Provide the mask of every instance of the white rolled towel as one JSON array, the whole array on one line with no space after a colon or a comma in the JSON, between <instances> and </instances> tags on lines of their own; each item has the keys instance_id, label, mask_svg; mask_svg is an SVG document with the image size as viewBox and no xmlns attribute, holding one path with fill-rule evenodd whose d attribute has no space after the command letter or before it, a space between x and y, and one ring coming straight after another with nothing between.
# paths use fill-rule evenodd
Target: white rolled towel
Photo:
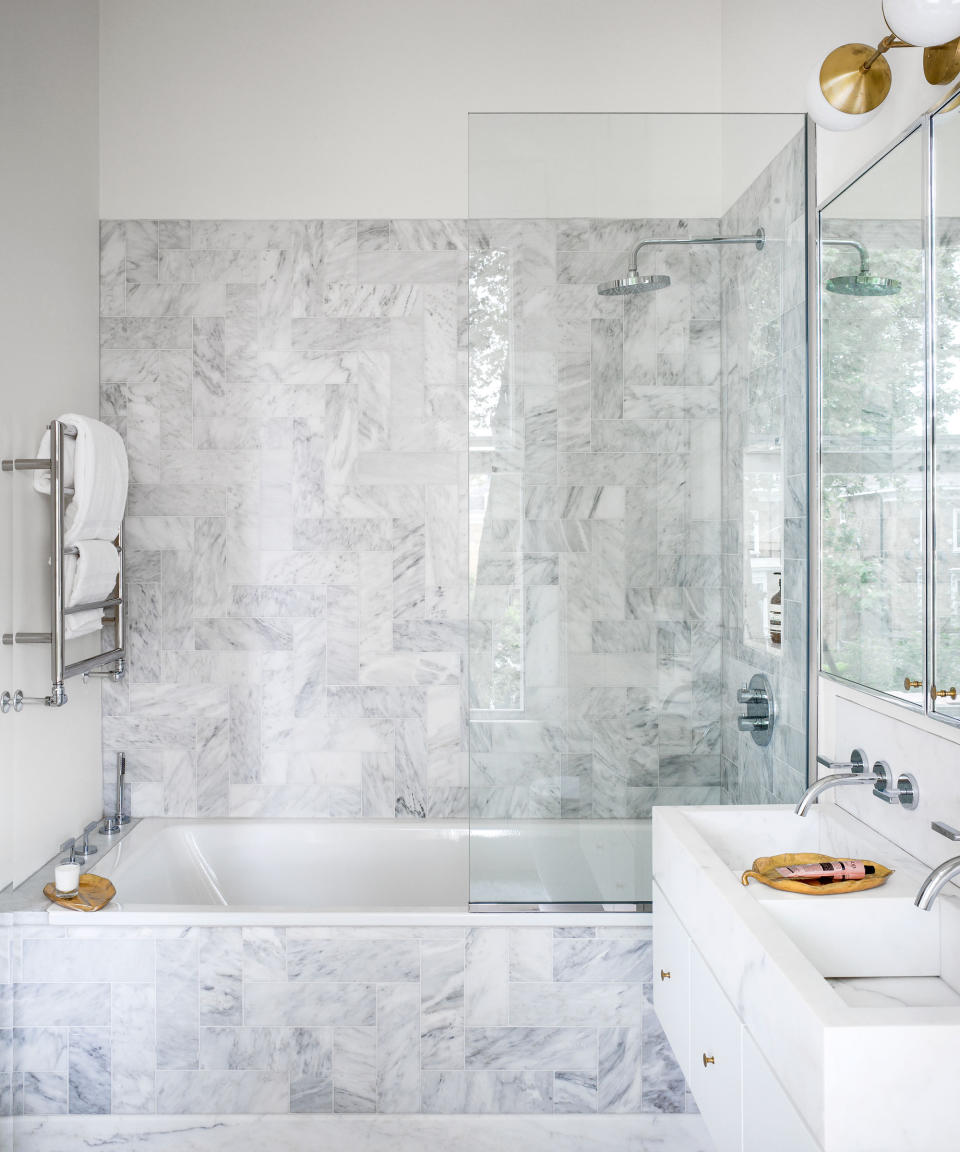
<instances>
[{"instance_id":1,"label":"white rolled towel","mask_svg":"<svg viewBox=\"0 0 960 1152\"><path fill-rule=\"evenodd\" d=\"M66 544L76 544L83 540L111 541L117 536L126 506L129 472L125 447L119 434L100 421L74 413L65 413L58 419L77 428L78 438L64 437L64 485L74 488L74 496L67 501L64 520L64 540ZM51 481L49 468L34 471L34 487L38 492L49 494ZM50 434L48 429L43 436L37 454L37 458L50 458Z\"/></svg>"},{"instance_id":2,"label":"white rolled towel","mask_svg":"<svg viewBox=\"0 0 960 1152\"><path fill-rule=\"evenodd\" d=\"M64 555L64 602L66 607L108 599L114 592L119 572L119 554L113 543L100 540L85 540L76 542L78 556ZM85 612L65 615L65 638L73 638L98 631L102 628L103 609L96 609Z\"/></svg>"}]
</instances>

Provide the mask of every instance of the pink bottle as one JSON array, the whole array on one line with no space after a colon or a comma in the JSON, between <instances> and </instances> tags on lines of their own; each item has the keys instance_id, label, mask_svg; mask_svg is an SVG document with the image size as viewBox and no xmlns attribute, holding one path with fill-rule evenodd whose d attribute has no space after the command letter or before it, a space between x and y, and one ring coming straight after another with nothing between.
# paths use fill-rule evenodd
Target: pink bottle
<instances>
[{"instance_id":1,"label":"pink bottle","mask_svg":"<svg viewBox=\"0 0 960 1152\"><path fill-rule=\"evenodd\" d=\"M802 865L777 867L776 871L781 876L788 879L809 882L813 881L832 882L861 879L876 872L873 864L866 864L861 860L843 860L814 863Z\"/></svg>"}]
</instances>

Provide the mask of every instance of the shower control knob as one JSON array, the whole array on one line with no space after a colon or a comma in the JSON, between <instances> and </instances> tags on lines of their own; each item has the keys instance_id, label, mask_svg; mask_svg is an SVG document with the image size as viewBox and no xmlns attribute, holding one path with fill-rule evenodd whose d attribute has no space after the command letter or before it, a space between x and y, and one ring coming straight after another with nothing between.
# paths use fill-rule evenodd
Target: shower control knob
<instances>
[{"instance_id":1,"label":"shower control knob","mask_svg":"<svg viewBox=\"0 0 960 1152\"><path fill-rule=\"evenodd\" d=\"M764 702L766 698L765 692L761 689L743 687L737 690L737 702L741 704L755 704Z\"/></svg>"}]
</instances>

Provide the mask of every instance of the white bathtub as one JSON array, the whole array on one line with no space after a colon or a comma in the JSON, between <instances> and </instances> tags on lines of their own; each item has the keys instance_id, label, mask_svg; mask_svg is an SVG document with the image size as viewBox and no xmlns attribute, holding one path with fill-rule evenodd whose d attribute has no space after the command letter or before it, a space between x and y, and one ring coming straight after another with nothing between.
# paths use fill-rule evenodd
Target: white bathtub
<instances>
[{"instance_id":1,"label":"white bathtub","mask_svg":"<svg viewBox=\"0 0 960 1152\"><path fill-rule=\"evenodd\" d=\"M471 892L475 902L534 904L607 902L611 923L647 923L645 914L622 911L626 903L648 898L650 860L649 821L475 821L471 830L466 820L403 821L288 819L179 820L146 818L115 845L99 836L100 852L88 861L88 870L111 880L118 892L113 902L89 921L98 923L233 924L478 924L478 913L469 911ZM511 925L526 917L536 924L569 923L570 911L507 912ZM51 922L77 924L77 913L51 906ZM594 907L592 923L602 922L603 912ZM481 922L490 925L492 913L484 913Z\"/></svg>"}]
</instances>

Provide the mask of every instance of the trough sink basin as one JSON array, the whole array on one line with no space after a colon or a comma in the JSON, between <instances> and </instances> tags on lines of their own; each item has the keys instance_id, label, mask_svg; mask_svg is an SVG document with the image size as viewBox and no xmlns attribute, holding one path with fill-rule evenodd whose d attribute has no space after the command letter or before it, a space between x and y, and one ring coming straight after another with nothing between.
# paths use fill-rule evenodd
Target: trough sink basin
<instances>
[{"instance_id":1,"label":"trough sink basin","mask_svg":"<svg viewBox=\"0 0 960 1152\"><path fill-rule=\"evenodd\" d=\"M821 801L802 817L782 805L654 809L654 879L748 1031L824 1152L933 1152L960 1147L960 1097L953 1085L960 1039L960 897L947 888L930 912L920 912L912 901L929 868L831 802ZM775 890L754 881L743 887L740 878L756 857L803 851L876 860L895 871L884 885L861 893L806 895Z\"/></svg>"}]
</instances>

